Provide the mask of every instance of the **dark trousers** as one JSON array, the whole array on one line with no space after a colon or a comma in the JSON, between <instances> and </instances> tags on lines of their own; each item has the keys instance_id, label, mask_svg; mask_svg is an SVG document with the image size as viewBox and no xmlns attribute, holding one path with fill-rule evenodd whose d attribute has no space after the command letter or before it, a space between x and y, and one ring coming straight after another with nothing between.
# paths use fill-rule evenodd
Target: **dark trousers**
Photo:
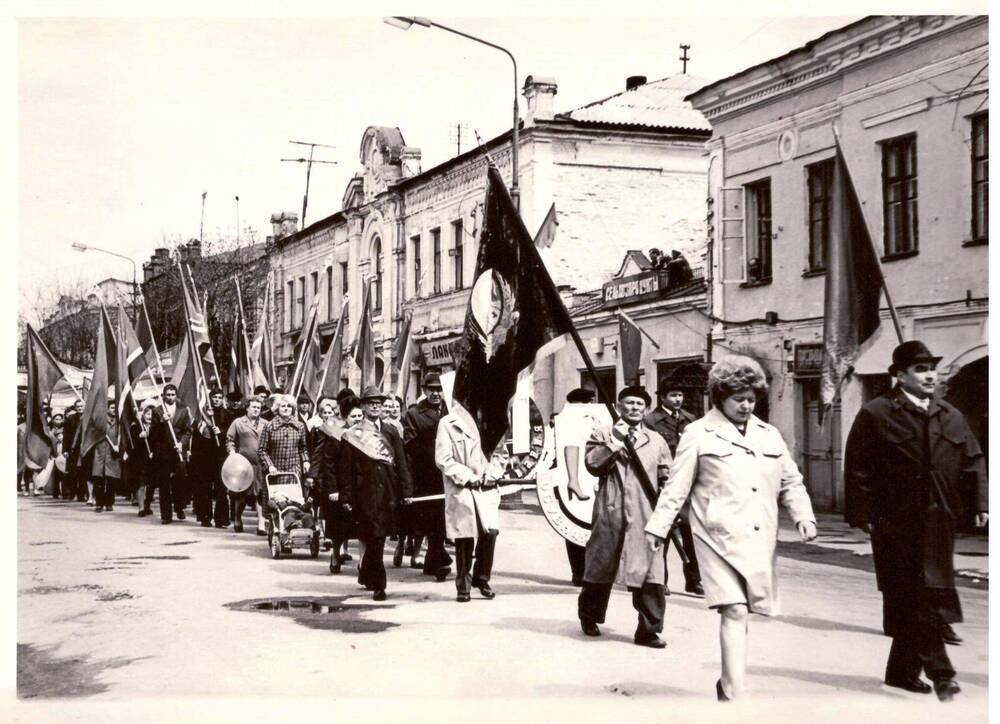
<instances>
[{"instance_id":1,"label":"dark trousers","mask_svg":"<svg viewBox=\"0 0 1000 724\"><path fill-rule=\"evenodd\" d=\"M586 550L585 546L578 545L566 539L565 543L567 554L571 570L571 574L574 585L578 585L582 582L585 569L585 556Z\"/></svg>"},{"instance_id":2,"label":"dark trousers","mask_svg":"<svg viewBox=\"0 0 1000 724\"><path fill-rule=\"evenodd\" d=\"M54 469L51 474L51 482L52 498L57 499L60 497L61 483L63 476L58 470Z\"/></svg>"},{"instance_id":3,"label":"dark trousers","mask_svg":"<svg viewBox=\"0 0 1000 724\"><path fill-rule=\"evenodd\" d=\"M385 536L379 537L367 537L362 539L366 547L359 568L359 582L363 585L377 591L386 589L386 573L383 558L385 543Z\"/></svg>"},{"instance_id":4,"label":"dark trousers","mask_svg":"<svg viewBox=\"0 0 1000 724\"><path fill-rule=\"evenodd\" d=\"M183 493L184 489L184 475L177 467L167 466L160 474L158 479L160 516L162 521L171 521L173 517L173 511L179 513L183 511L184 503ZM151 495L147 491L147 496Z\"/></svg>"},{"instance_id":5,"label":"dark trousers","mask_svg":"<svg viewBox=\"0 0 1000 724\"><path fill-rule=\"evenodd\" d=\"M96 477L92 479L94 487L95 505L111 509L114 504L114 492L115 486L118 482L118 478L106 477Z\"/></svg>"},{"instance_id":6,"label":"dark trousers","mask_svg":"<svg viewBox=\"0 0 1000 724\"><path fill-rule=\"evenodd\" d=\"M152 483L148 483L146 486L144 500L140 501L143 506L144 510L151 512L151 506L154 498L154 494L156 489L156 485Z\"/></svg>"},{"instance_id":7,"label":"dark trousers","mask_svg":"<svg viewBox=\"0 0 1000 724\"><path fill-rule=\"evenodd\" d=\"M242 516L248 502L249 495L249 491L245 491L240 493L229 493L231 504L232 521L242 524Z\"/></svg>"},{"instance_id":8,"label":"dark trousers","mask_svg":"<svg viewBox=\"0 0 1000 724\"><path fill-rule=\"evenodd\" d=\"M481 531L477 539L471 538L455 538L456 585L458 593L470 593L472 584L477 586L490 581L493 564L496 538L498 531L492 529L488 531ZM473 566L473 556L475 561Z\"/></svg>"},{"instance_id":9,"label":"dark trousers","mask_svg":"<svg viewBox=\"0 0 1000 724\"><path fill-rule=\"evenodd\" d=\"M683 565L683 572L686 586L691 587L701 582L700 571L695 550L691 528L686 516L680 516L675 526L680 533L682 541L683 550L689 561ZM665 546L665 555L672 542L672 538L668 536ZM664 585L668 583L668 572L665 565Z\"/></svg>"},{"instance_id":10,"label":"dark trousers","mask_svg":"<svg viewBox=\"0 0 1000 724\"><path fill-rule=\"evenodd\" d=\"M427 535L427 547L424 560L423 573L430 575L435 575L439 572L449 568L452 563L452 559L445 549L445 536L443 533L439 535Z\"/></svg>"},{"instance_id":11,"label":"dark trousers","mask_svg":"<svg viewBox=\"0 0 1000 724\"><path fill-rule=\"evenodd\" d=\"M76 497L77 487L77 479L78 475L73 462L68 459L67 466L67 472L62 481L61 486L61 497L66 500L71 500Z\"/></svg>"},{"instance_id":12,"label":"dark trousers","mask_svg":"<svg viewBox=\"0 0 1000 724\"><path fill-rule=\"evenodd\" d=\"M665 608L665 588L659 584L646 583L641 587L629 587L632 597L632 604L638 614L638 622L634 637L636 641L648 640L653 638L662 631ZM596 583L585 581L578 599L578 615L582 623L604 624L613 583Z\"/></svg>"},{"instance_id":13,"label":"dark trousers","mask_svg":"<svg viewBox=\"0 0 1000 724\"><path fill-rule=\"evenodd\" d=\"M228 495L228 490L220 481L216 481L213 485L214 511L214 521L217 526L228 526L230 523L230 507Z\"/></svg>"},{"instance_id":14,"label":"dark trousers","mask_svg":"<svg viewBox=\"0 0 1000 724\"><path fill-rule=\"evenodd\" d=\"M954 678L955 670L947 654L943 637L943 625L934 611L915 603L916 608L906 625L893 637L885 674L886 680L907 681L917 677L922 669L932 681Z\"/></svg>"}]
</instances>

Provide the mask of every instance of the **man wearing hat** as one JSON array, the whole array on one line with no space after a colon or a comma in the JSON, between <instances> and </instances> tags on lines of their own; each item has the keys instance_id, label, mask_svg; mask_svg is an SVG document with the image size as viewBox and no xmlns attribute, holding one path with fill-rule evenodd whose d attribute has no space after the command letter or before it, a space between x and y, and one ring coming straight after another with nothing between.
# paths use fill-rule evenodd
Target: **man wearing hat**
<instances>
[{"instance_id":1,"label":"man wearing hat","mask_svg":"<svg viewBox=\"0 0 1000 724\"><path fill-rule=\"evenodd\" d=\"M435 444L439 421L446 411L442 396L442 387L439 374L431 372L424 377L422 383L423 399L408 409L403 419L403 440L413 483L414 497L444 494L442 475L435 462ZM445 548L445 504L443 499L418 502L408 511L412 536L427 536L427 550L423 563L423 574L435 576L438 582L444 581L449 573L452 560ZM411 566L416 558L416 545L414 555L411 559Z\"/></svg>"},{"instance_id":2,"label":"man wearing hat","mask_svg":"<svg viewBox=\"0 0 1000 724\"><path fill-rule=\"evenodd\" d=\"M625 583L632 595L632 603L638 614L638 623L634 638L635 644L660 649L667 647L658 634L662 631L665 604L664 579L665 560L663 550L652 551L645 543L644 528L652 513L655 502L649 500L627 451L626 440L631 441L639 461L650 481L660 489L666 481L672 456L665 439L642 422L651 400L642 386L627 386L618 395L619 420L610 428L596 428L587 444L585 463L588 471L599 478L593 512L592 531L586 547L586 563L582 590L578 600L578 614L583 632L588 636L600 636L599 624L604 622L611 592L620 564L624 567Z\"/></svg>"},{"instance_id":3,"label":"man wearing hat","mask_svg":"<svg viewBox=\"0 0 1000 724\"><path fill-rule=\"evenodd\" d=\"M274 413L270 406L271 396L270 390L264 385L257 385L254 389L254 397L260 401L261 405L261 411L260 418L266 421L273 419Z\"/></svg>"},{"instance_id":4,"label":"man wearing hat","mask_svg":"<svg viewBox=\"0 0 1000 724\"><path fill-rule=\"evenodd\" d=\"M669 376L660 381L657 391L658 406L646 416L644 421L647 427L659 433L667 441L672 457L676 452L677 446L684 429L696 419L692 414L683 409L685 392L679 381ZM680 535L685 562L683 566L686 592L698 595L704 595L691 529L688 519L688 510L686 505L677 517L674 525ZM664 575L665 592L669 593L667 586L668 578ZM669 544L672 538L668 538L665 548L669 548Z\"/></svg>"},{"instance_id":5,"label":"man wearing hat","mask_svg":"<svg viewBox=\"0 0 1000 724\"><path fill-rule=\"evenodd\" d=\"M229 506L226 488L221 481L221 469L227 455L224 437L231 422L229 412L223 405L223 391L215 386L209 393L209 413L213 424L203 421L198 423L191 439L191 462L189 476L195 515L202 527L211 527L213 523L213 502L215 526L220 528L229 526Z\"/></svg>"},{"instance_id":6,"label":"man wearing hat","mask_svg":"<svg viewBox=\"0 0 1000 724\"><path fill-rule=\"evenodd\" d=\"M963 620L953 570L954 537L964 481L975 482L976 526L985 526L988 520L988 490L984 458L977 440L959 410L935 396L938 358L921 341L910 340L895 348L889 373L898 383L889 393L866 404L855 419L848 438L845 458L846 518L851 525L870 533L878 587L883 597L883 630L892 640L885 675L885 684L913 692L930 693L931 687L919 678L922 670L933 683L933 689L940 701L950 701L960 690L945 647L951 624Z\"/></svg>"},{"instance_id":7,"label":"man wearing hat","mask_svg":"<svg viewBox=\"0 0 1000 724\"><path fill-rule=\"evenodd\" d=\"M340 501L354 511L359 537L365 548L359 570L359 582L374 593L373 599L380 602L386 598L386 574L383 558L385 539L394 531L394 517L397 504L407 504L412 496L412 485L402 440L395 428L381 421L381 408L386 396L376 386L368 386L361 394L365 420L343 432L341 450L346 457L342 467L347 479L343 484L339 479Z\"/></svg>"}]
</instances>

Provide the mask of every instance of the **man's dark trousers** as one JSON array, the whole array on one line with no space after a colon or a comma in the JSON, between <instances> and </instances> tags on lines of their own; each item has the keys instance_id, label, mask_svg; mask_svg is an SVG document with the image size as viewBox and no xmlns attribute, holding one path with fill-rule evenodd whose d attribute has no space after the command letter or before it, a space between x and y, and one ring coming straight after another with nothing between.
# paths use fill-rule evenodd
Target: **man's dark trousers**
<instances>
[{"instance_id":1,"label":"man's dark trousers","mask_svg":"<svg viewBox=\"0 0 1000 724\"><path fill-rule=\"evenodd\" d=\"M492 529L488 531L480 531L478 538L455 538L456 585L459 594L467 594L471 592L472 585L479 586L490 581L495 551L495 543L498 531ZM475 561L473 566L473 556Z\"/></svg>"}]
</instances>

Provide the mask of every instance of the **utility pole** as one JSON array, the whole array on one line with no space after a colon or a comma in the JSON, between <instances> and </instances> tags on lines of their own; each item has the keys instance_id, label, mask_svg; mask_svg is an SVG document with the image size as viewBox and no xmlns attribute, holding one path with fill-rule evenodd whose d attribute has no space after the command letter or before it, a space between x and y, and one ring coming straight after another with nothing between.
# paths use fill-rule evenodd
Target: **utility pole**
<instances>
[{"instance_id":1,"label":"utility pole","mask_svg":"<svg viewBox=\"0 0 1000 724\"><path fill-rule=\"evenodd\" d=\"M201 218L199 234L199 242L203 243L204 241L203 237L204 217L205 203L207 195L207 190L201 194Z\"/></svg>"},{"instance_id":2,"label":"utility pole","mask_svg":"<svg viewBox=\"0 0 1000 724\"><path fill-rule=\"evenodd\" d=\"M239 201L239 196L237 194L235 197L236 219L236 243L239 247L240 231Z\"/></svg>"},{"instance_id":3,"label":"utility pole","mask_svg":"<svg viewBox=\"0 0 1000 724\"><path fill-rule=\"evenodd\" d=\"M316 147L331 148L335 148L335 146L317 143L297 141L292 140L289 143L311 147L308 159L303 157L297 158L284 158L280 160L284 162L306 163L307 170L305 192L303 200L301 223L301 228L305 228L306 224L306 215L311 171L311 167L313 163L337 164L337 162L317 159L314 159L314 151Z\"/></svg>"},{"instance_id":4,"label":"utility pole","mask_svg":"<svg viewBox=\"0 0 1000 724\"><path fill-rule=\"evenodd\" d=\"M692 47L688 44L682 44L678 47L682 48L683 55L679 58L682 62L682 74L686 74L687 63L691 59L686 52Z\"/></svg>"},{"instance_id":5,"label":"utility pole","mask_svg":"<svg viewBox=\"0 0 1000 724\"><path fill-rule=\"evenodd\" d=\"M468 136L468 125L458 122L450 126L451 131L449 139L456 142L456 155L461 155L462 149L463 130L467 138Z\"/></svg>"}]
</instances>

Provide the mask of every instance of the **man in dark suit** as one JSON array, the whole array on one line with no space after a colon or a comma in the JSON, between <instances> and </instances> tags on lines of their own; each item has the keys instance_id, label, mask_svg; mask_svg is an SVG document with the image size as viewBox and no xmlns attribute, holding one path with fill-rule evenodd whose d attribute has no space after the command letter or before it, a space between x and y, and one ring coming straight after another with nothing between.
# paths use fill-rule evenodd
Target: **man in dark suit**
<instances>
[{"instance_id":1,"label":"man in dark suit","mask_svg":"<svg viewBox=\"0 0 1000 724\"><path fill-rule=\"evenodd\" d=\"M685 390L677 383L673 383L669 377L660 382L657 390L658 406L646 416L644 421L647 427L659 433L666 441L670 449L671 455L675 454L679 440L686 426L696 419L692 414L683 409ZM701 578L686 508L678 516L675 525L681 536L684 557L688 560L684 563L685 591L700 596L704 595ZM665 573L664 586L668 592L666 574ZM666 548L669 549L671 538L667 539Z\"/></svg>"},{"instance_id":2,"label":"man in dark suit","mask_svg":"<svg viewBox=\"0 0 1000 724\"><path fill-rule=\"evenodd\" d=\"M63 485L62 498L72 500L75 496L82 500L86 499L85 491L81 499L78 480L83 477L79 471L79 452L80 444L79 435L84 407L84 401L78 399L71 409L67 411L64 424L63 449L67 456L67 470Z\"/></svg>"},{"instance_id":3,"label":"man in dark suit","mask_svg":"<svg viewBox=\"0 0 1000 724\"><path fill-rule=\"evenodd\" d=\"M845 459L846 521L870 534L878 588L883 594L883 633L893 638L885 673L885 684L912 692L930 693L931 687L920 679L921 670L927 674L940 701L950 701L960 690L944 644L951 624L963 620L955 583L953 561L955 528L961 503L961 487L966 480L974 482L976 525L983 528L988 522L988 487L984 457L977 440L959 410L935 396L938 358L920 340L905 341L894 350L889 373L898 383L891 392L866 404L855 419L847 441Z\"/></svg>"},{"instance_id":4,"label":"man in dark suit","mask_svg":"<svg viewBox=\"0 0 1000 724\"><path fill-rule=\"evenodd\" d=\"M169 383L163 387L162 405L154 410L150 436L155 460L159 461L154 466L154 479L159 489L159 499L161 523L168 524L172 522L174 511L178 520L184 520L186 465L190 455L190 445L192 430L192 418L187 406L177 405L177 390L175 385Z\"/></svg>"},{"instance_id":5,"label":"man in dark suit","mask_svg":"<svg viewBox=\"0 0 1000 724\"><path fill-rule=\"evenodd\" d=\"M223 406L223 391L218 388L213 388L208 395L214 425L210 426L206 421L199 422L191 437L191 462L188 479L194 501L194 512L202 527L211 527L213 519L213 502L216 528L229 526L228 501L225 488L221 482L221 467L227 455L225 443L225 435L232 418Z\"/></svg>"}]
</instances>

